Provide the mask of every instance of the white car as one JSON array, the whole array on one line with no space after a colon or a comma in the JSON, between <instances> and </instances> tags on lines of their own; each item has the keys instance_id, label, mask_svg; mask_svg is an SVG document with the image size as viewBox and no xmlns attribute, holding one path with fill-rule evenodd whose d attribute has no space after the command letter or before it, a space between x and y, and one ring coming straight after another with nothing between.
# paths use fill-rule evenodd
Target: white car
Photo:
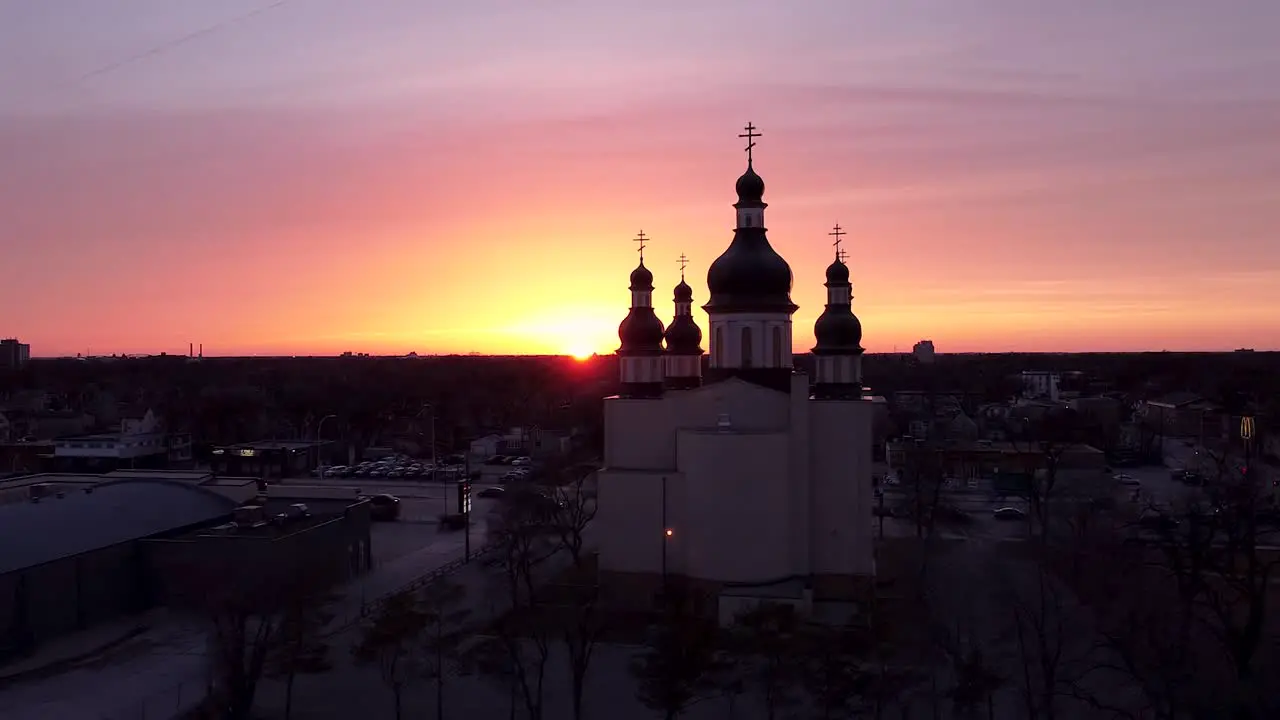
<instances>
[{"instance_id":1,"label":"white car","mask_svg":"<svg viewBox=\"0 0 1280 720\"><path fill-rule=\"evenodd\" d=\"M1127 474L1119 474L1114 476L1114 479L1122 485L1133 486L1140 486L1141 482L1137 479Z\"/></svg>"}]
</instances>

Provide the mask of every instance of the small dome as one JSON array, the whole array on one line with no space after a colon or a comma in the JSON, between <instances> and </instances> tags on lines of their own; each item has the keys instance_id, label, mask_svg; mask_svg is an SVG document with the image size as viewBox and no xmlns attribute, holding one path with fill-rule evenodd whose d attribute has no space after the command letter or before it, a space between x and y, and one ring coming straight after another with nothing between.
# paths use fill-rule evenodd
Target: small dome
<instances>
[{"instance_id":1,"label":"small dome","mask_svg":"<svg viewBox=\"0 0 1280 720\"><path fill-rule=\"evenodd\" d=\"M642 260L640 265L630 274L630 290L653 290L653 276L650 270L645 267Z\"/></svg>"},{"instance_id":2,"label":"small dome","mask_svg":"<svg viewBox=\"0 0 1280 720\"><path fill-rule=\"evenodd\" d=\"M859 319L845 308L843 312L835 311L829 306L815 323L814 332L817 343L813 352L820 354L857 353L861 351L862 328Z\"/></svg>"},{"instance_id":3,"label":"small dome","mask_svg":"<svg viewBox=\"0 0 1280 720\"><path fill-rule=\"evenodd\" d=\"M831 264L826 270L826 285L841 285L848 284L850 275L848 266L842 262L836 261Z\"/></svg>"},{"instance_id":4,"label":"small dome","mask_svg":"<svg viewBox=\"0 0 1280 720\"><path fill-rule=\"evenodd\" d=\"M676 317L666 331L665 335L667 352L676 355L701 355L702 332L692 317L688 315L681 315Z\"/></svg>"},{"instance_id":5,"label":"small dome","mask_svg":"<svg viewBox=\"0 0 1280 720\"><path fill-rule=\"evenodd\" d=\"M664 335L664 325L651 308L633 308L620 324L618 334L621 344L619 354L661 354Z\"/></svg>"},{"instance_id":6,"label":"small dome","mask_svg":"<svg viewBox=\"0 0 1280 720\"><path fill-rule=\"evenodd\" d=\"M678 285L674 288L674 302L692 302L692 288L682 279Z\"/></svg>"},{"instance_id":7,"label":"small dome","mask_svg":"<svg viewBox=\"0 0 1280 720\"><path fill-rule=\"evenodd\" d=\"M754 171L750 163L747 170L736 182L736 192L738 196L738 206L763 206L763 196L765 189L764 180Z\"/></svg>"}]
</instances>

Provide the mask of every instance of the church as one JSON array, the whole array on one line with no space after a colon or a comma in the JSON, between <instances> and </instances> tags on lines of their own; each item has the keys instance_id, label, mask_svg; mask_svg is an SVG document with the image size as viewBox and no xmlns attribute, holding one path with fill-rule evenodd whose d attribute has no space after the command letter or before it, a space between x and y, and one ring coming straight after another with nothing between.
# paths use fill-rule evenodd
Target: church
<instances>
[{"instance_id":1,"label":"church","mask_svg":"<svg viewBox=\"0 0 1280 720\"><path fill-rule=\"evenodd\" d=\"M674 316L665 326L653 307L654 277L642 259L630 276L631 309L619 327L620 394L604 399L604 459L598 478L598 510L593 523L603 590L612 603L651 608L665 583L677 579L716 599L715 610L724 623L760 600L789 603L815 620L847 618L871 589L875 569L872 542L872 403L862 394L862 325L852 311L851 275L837 244L836 259L826 270L827 304L816 324L812 378L793 367L791 269L766 238L764 182L753 166L755 126L747 125L747 171L737 179L736 228L730 244L707 271L708 352L692 313L694 292L683 276L674 288Z\"/></svg>"}]
</instances>

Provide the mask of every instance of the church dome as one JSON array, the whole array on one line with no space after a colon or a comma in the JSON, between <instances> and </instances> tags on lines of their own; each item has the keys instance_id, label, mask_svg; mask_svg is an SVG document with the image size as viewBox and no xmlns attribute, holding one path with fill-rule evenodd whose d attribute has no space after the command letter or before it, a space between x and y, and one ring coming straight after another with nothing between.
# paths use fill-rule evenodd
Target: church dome
<instances>
[{"instance_id":1,"label":"church dome","mask_svg":"<svg viewBox=\"0 0 1280 720\"><path fill-rule=\"evenodd\" d=\"M727 311L737 309L748 311L790 311L794 309L790 296L793 278L791 269L785 260L771 247L763 228L741 228L736 231L730 246L711 265L708 271L707 282L710 295L707 310Z\"/></svg>"},{"instance_id":2,"label":"church dome","mask_svg":"<svg viewBox=\"0 0 1280 720\"><path fill-rule=\"evenodd\" d=\"M738 196L738 207L744 207L763 206L763 196L765 189L764 181L754 170L750 163L747 170L736 182L736 192Z\"/></svg>"},{"instance_id":3,"label":"church dome","mask_svg":"<svg viewBox=\"0 0 1280 720\"><path fill-rule=\"evenodd\" d=\"M667 329L665 335L667 353L681 355L701 355L702 332L691 315L678 315Z\"/></svg>"},{"instance_id":4,"label":"church dome","mask_svg":"<svg viewBox=\"0 0 1280 720\"><path fill-rule=\"evenodd\" d=\"M862 336L862 326L857 317L844 306L829 306L815 323L814 332L817 343L813 351L818 354L860 353L862 349L860 343Z\"/></svg>"},{"instance_id":5,"label":"church dome","mask_svg":"<svg viewBox=\"0 0 1280 720\"><path fill-rule=\"evenodd\" d=\"M661 320L657 317L652 308L643 307L632 309L619 326L618 335L621 342L619 353L640 355L661 354L665 328Z\"/></svg>"},{"instance_id":6,"label":"church dome","mask_svg":"<svg viewBox=\"0 0 1280 720\"><path fill-rule=\"evenodd\" d=\"M674 301L678 303L681 302L692 302L692 288L682 279L678 285L674 288Z\"/></svg>"},{"instance_id":7,"label":"church dome","mask_svg":"<svg viewBox=\"0 0 1280 720\"><path fill-rule=\"evenodd\" d=\"M850 274L848 266L844 263L839 261L834 261L826 270L826 283L829 285L841 285L849 283Z\"/></svg>"},{"instance_id":8,"label":"church dome","mask_svg":"<svg viewBox=\"0 0 1280 720\"><path fill-rule=\"evenodd\" d=\"M653 276L651 271L645 267L642 260L639 266L630 274L630 290L653 290Z\"/></svg>"}]
</instances>

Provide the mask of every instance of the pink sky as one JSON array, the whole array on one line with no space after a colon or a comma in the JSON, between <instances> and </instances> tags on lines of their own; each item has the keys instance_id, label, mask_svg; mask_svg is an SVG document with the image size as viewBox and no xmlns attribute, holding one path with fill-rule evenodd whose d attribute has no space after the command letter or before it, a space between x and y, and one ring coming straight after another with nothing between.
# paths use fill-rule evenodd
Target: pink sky
<instances>
[{"instance_id":1,"label":"pink sky","mask_svg":"<svg viewBox=\"0 0 1280 720\"><path fill-rule=\"evenodd\" d=\"M1280 348L1280 113L1279 5L1268 0L1063 3L1000 0L876 2L515 2L423 3L404 0L222 0L62 0L0 6L0 335L18 335L38 354L185 351L188 342L203 342L207 354L370 352L611 352L627 305L636 231L648 234L660 314L669 316L679 254L688 254L696 302L705 302L705 269L732 238L733 182L745 166L738 131L748 119L763 129L756 166L766 181L770 240L793 267L797 351L810 348L834 222L845 227L856 300L869 351L889 351L931 337L940 351Z\"/></svg>"}]
</instances>

